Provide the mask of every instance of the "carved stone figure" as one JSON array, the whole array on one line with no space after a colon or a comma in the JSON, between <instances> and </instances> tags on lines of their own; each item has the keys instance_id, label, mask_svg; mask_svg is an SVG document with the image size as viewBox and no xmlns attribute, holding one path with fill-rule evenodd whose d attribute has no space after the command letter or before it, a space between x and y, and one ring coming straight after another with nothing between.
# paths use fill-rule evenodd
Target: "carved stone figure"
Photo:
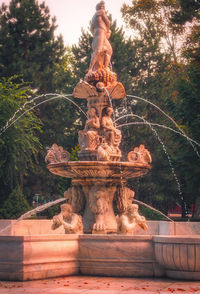
<instances>
[{"instance_id":1,"label":"carved stone figure","mask_svg":"<svg viewBox=\"0 0 200 294\"><path fill-rule=\"evenodd\" d=\"M94 108L90 108L87 113L87 118L88 118L86 122L85 127L83 131L79 131L79 142L81 149L86 150L96 150L99 144L99 140L98 129L100 128L100 124L99 119L96 114L96 109Z\"/></svg>"},{"instance_id":2,"label":"carved stone figure","mask_svg":"<svg viewBox=\"0 0 200 294\"><path fill-rule=\"evenodd\" d=\"M138 212L138 205L136 204L130 204L127 208L126 212L123 214L119 216L117 216L118 228L118 233L121 234L130 235L128 234L133 234L137 226L141 226L140 227L145 230L147 229L146 221L145 217L141 216Z\"/></svg>"},{"instance_id":3,"label":"carved stone figure","mask_svg":"<svg viewBox=\"0 0 200 294\"><path fill-rule=\"evenodd\" d=\"M47 151L47 154L45 158L45 162L52 163L65 162L69 161L70 157L70 155L67 151L63 150L63 147L56 145L58 144L53 144L51 148Z\"/></svg>"},{"instance_id":4,"label":"carved stone figure","mask_svg":"<svg viewBox=\"0 0 200 294\"><path fill-rule=\"evenodd\" d=\"M135 196L135 192L127 187L123 184L122 184L118 186L116 191L115 198L116 206L117 210L120 215L126 212L129 205L131 205L134 197Z\"/></svg>"},{"instance_id":5,"label":"carved stone figure","mask_svg":"<svg viewBox=\"0 0 200 294\"><path fill-rule=\"evenodd\" d=\"M92 19L91 27L91 31L93 35L93 39L92 46L93 51L92 55L89 69L89 73L96 70L100 68L107 68L109 65L112 54L112 48L108 40L109 39L111 34L110 27L110 22L106 14L105 9L105 3L106 2L102 1L96 5L96 12Z\"/></svg>"},{"instance_id":6,"label":"carved stone figure","mask_svg":"<svg viewBox=\"0 0 200 294\"><path fill-rule=\"evenodd\" d=\"M106 2L102 1L96 5L96 12L92 18L91 29L93 36L92 48L93 50L90 63L89 70L85 78L86 82L96 82L94 83L103 82L106 86L108 85L117 82L117 75L109 69L110 62L113 51L111 46L109 40L111 34L110 27L110 21L106 14L105 7L105 3Z\"/></svg>"},{"instance_id":7,"label":"carved stone figure","mask_svg":"<svg viewBox=\"0 0 200 294\"><path fill-rule=\"evenodd\" d=\"M145 147L145 146L141 144L139 147L135 147L133 151L129 152L128 157L129 162L137 163L148 164L152 162L152 159L150 153Z\"/></svg>"},{"instance_id":8,"label":"carved stone figure","mask_svg":"<svg viewBox=\"0 0 200 294\"><path fill-rule=\"evenodd\" d=\"M95 217L95 222L93 226L93 233L101 233L99 232L105 233L106 231L106 226L105 217L108 211L113 198L114 194L116 190L116 187L111 185L106 187L106 185L98 182L90 189L89 194L89 205L92 212L94 213Z\"/></svg>"},{"instance_id":9,"label":"carved stone figure","mask_svg":"<svg viewBox=\"0 0 200 294\"><path fill-rule=\"evenodd\" d=\"M103 134L105 137L106 141L110 147L111 146L116 147L118 150L116 151L120 151L119 150L118 147L121 142L121 138L122 138L120 130L115 128L113 122L112 118L113 111L112 107L107 107L105 110L105 114L103 115L101 125L103 129Z\"/></svg>"},{"instance_id":10,"label":"carved stone figure","mask_svg":"<svg viewBox=\"0 0 200 294\"><path fill-rule=\"evenodd\" d=\"M85 196L82 188L81 185L75 184L74 183L73 187L69 188L64 192L64 196L66 199L66 203L68 203L72 205L73 212L76 213L80 214L83 212L85 203Z\"/></svg>"},{"instance_id":11,"label":"carved stone figure","mask_svg":"<svg viewBox=\"0 0 200 294\"><path fill-rule=\"evenodd\" d=\"M58 228L59 226L63 225L66 234L81 234L83 233L83 229L82 218L81 216L77 214L72 212L72 208L71 204L70 204L66 203L68 204L63 204L59 207L61 207L61 213L53 217L53 221L52 228L54 230Z\"/></svg>"},{"instance_id":12,"label":"carved stone figure","mask_svg":"<svg viewBox=\"0 0 200 294\"><path fill-rule=\"evenodd\" d=\"M100 161L110 161L111 155L113 151L112 147L111 147L106 143L104 143L100 145L97 150L97 160Z\"/></svg>"}]
</instances>

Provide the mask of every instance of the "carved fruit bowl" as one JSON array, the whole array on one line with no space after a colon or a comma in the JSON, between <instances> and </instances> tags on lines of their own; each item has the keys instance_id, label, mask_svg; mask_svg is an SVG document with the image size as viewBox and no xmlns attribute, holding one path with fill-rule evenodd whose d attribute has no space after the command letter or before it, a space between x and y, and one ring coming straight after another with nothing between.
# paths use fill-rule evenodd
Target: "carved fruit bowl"
<instances>
[{"instance_id":1,"label":"carved fruit bowl","mask_svg":"<svg viewBox=\"0 0 200 294\"><path fill-rule=\"evenodd\" d=\"M126 162L116 162L94 161L67 161L69 162L54 163L48 164L47 168L48 168L51 173L64 177L69 178L99 178L128 179L143 176L151 169L151 165L147 164L136 163Z\"/></svg>"}]
</instances>

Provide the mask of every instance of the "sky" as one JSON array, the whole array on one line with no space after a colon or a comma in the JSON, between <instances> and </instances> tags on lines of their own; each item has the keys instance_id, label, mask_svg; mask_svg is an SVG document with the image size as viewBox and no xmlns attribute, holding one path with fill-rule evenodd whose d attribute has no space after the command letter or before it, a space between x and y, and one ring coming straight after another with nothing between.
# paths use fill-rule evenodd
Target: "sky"
<instances>
[{"instance_id":1,"label":"sky","mask_svg":"<svg viewBox=\"0 0 200 294\"><path fill-rule=\"evenodd\" d=\"M55 34L62 34L65 44L70 46L70 45L78 43L78 40L81 35L81 28L87 30L89 26L90 21L95 12L96 4L100 2L100 0L45 0L46 5L49 7L51 16L56 16L57 22L58 27ZM133 0L104 0L106 5L106 9L112 16L113 20L117 20L117 24L120 28L122 25L126 31L125 23L123 22L120 10L124 2L126 4L131 4ZM4 3L8 4L11 0L0 0L0 4ZM43 0L38 0L39 3L43 2ZM127 36L129 33L127 29Z\"/></svg>"}]
</instances>

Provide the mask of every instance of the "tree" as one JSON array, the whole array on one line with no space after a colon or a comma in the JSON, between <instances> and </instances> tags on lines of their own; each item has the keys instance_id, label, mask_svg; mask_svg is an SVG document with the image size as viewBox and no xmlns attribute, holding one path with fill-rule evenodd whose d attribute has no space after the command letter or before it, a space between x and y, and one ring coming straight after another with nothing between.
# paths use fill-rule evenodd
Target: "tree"
<instances>
[{"instance_id":1,"label":"tree","mask_svg":"<svg viewBox=\"0 0 200 294\"><path fill-rule=\"evenodd\" d=\"M56 21L55 17L51 18L48 7L43 3L39 4L37 0L11 0L8 7L4 3L1 7L0 22L0 76L8 77L17 74L22 74L23 80L30 84L36 94L46 94L50 92L55 92L55 95L47 96L43 96L34 101L42 104L35 108L38 116L41 120L43 125L43 133L38 135L42 147L39 152L38 163L33 166L34 168L24 177L24 188L27 197L31 200L34 193L45 195L51 199L60 193L57 188L60 178L50 175L46 168L44 161L45 156L48 148L55 142L70 151L77 143L76 132L77 118L79 113L73 104L66 100L71 97L64 97L65 93L69 94L72 93L74 82L74 76L70 66L72 57L70 48L64 48L63 40L61 36L55 38ZM56 95L60 92L64 93L58 98Z\"/></svg>"},{"instance_id":2,"label":"tree","mask_svg":"<svg viewBox=\"0 0 200 294\"><path fill-rule=\"evenodd\" d=\"M124 17L127 23L135 32L133 39L136 48L135 61L135 66L132 72L135 83L133 88L136 94L141 97L147 99L147 103L141 107L141 103L137 102L132 111L140 116L139 121L144 123L144 120L151 123L164 124L174 128L170 121L165 119L153 105L148 105L148 102L157 104L162 110L171 115L172 113L169 102L175 93L174 80L169 78L169 69L174 68L176 64L182 60L181 54L179 52L180 42L186 27L171 22L171 12L178 8L177 1L138 0L129 6L124 4L122 11ZM162 130L155 127L149 133L150 127L147 123L145 130L141 130L141 126L129 131L129 145L131 140L140 143L145 143L152 154L153 160L153 167L150 174L138 181L139 191L139 198L153 205L167 213L169 202L173 204L177 200L183 203L182 186L182 181L179 180L179 168L178 162L179 145L173 142L178 139L173 134L166 130Z\"/></svg>"},{"instance_id":3,"label":"tree","mask_svg":"<svg viewBox=\"0 0 200 294\"><path fill-rule=\"evenodd\" d=\"M41 131L41 122L34 111L27 112L13 124L14 120L9 120L14 114L17 111L15 118L16 120L22 113L22 112L27 110L26 105L23 111L18 111L25 103L29 101L32 94L30 90L24 82L15 84L14 79L19 80L19 77L13 77L6 80L5 78L0 81L0 124L1 128L0 143L0 179L1 193L0 204L6 199L13 189L20 185L21 191L23 191L24 181L24 177L29 169L32 168L36 159L41 146L38 135ZM7 130L4 126L10 126Z\"/></svg>"},{"instance_id":4,"label":"tree","mask_svg":"<svg viewBox=\"0 0 200 294\"><path fill-rule=\"evenodd\" d=\"M50 17L49 10L47 6L43 3L39 5L37 0L11 0L8 7L3 3L0 9L0 77L9 77L15 74L23 74L25 82L31 82L34 89L37 89L41 92L51 91L51 90L55 89L55 79L56 65L62 61L64 50L64 45L61 35L56 39L54 35L56 27L56 19Z\"/></svg>"},{"instance_id":5,"label":"tree","mask_svg":"<svg viewBox=\"0 0 200 294\"><path fill-rule=\"evenodd\" d=\"M200 3L198 0L190 0L184 1L186 0L179 0L179 3L180 5L178 9L172 12L172 19L175 23L182 24L183 24L188 21L190 22L195 19L199 19Z\"/></svg>"},{"instance_id":6,"label":"tree","mask_svg":"<svg viewBox=\"0 0 200 294\"><path fill-rule=\"evenodd\" d=\"M0 218L9 219L14 219L18 218L23 214L29 210L31 209L31 207L22 193L20 187L18 186L12 191L0 209Z\"/></svg>"}]
</instances>

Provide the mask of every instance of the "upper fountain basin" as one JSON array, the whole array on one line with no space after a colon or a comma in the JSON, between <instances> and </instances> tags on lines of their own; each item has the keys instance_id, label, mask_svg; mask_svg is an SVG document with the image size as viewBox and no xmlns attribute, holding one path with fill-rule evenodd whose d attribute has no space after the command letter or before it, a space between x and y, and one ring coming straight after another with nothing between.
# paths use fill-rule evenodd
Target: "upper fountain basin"
<instances>
[{"instance_id":1,"label":"upper fountain basin","mask_svg":"<svg viewBox=\"0 0 200 294\"><path fill-rule=\"evenodd\" d=\"M142 163L120 162L95 161L67 161L69 162L54 163L50 163L47 167L51 173L68 178L112 178L128 179L138 177L144 175L151 169L151 165Z\"/></svg>"}]
</instances>

